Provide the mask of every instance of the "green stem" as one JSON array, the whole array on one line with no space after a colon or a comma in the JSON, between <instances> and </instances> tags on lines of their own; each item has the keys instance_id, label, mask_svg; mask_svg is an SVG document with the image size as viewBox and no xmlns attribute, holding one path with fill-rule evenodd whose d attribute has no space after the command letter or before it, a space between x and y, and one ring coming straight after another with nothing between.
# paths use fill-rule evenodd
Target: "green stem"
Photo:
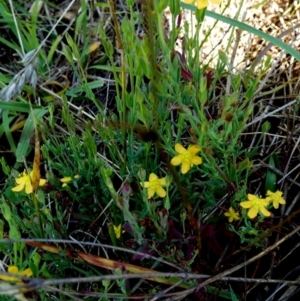
<instances>
[{"instance_id":1,"label":"green stem","mask_svg":"<svg viewBox=\"0 0 300 301\"><path fill-rule=\"evenodd\" d=\"M34 193L33 198L33 202L34 204L37 217L38 217L39 227L41 238L44 238L44 233L42 223L40 211L38 203L38 199L37 198L36 193Z\"/></svg>"}]
</instances>

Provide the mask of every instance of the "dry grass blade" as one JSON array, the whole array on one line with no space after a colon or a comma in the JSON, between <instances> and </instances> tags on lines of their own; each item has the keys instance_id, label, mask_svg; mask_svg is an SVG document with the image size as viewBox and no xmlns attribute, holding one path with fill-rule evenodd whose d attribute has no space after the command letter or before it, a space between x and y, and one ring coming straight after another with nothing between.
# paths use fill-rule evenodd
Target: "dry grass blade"
<instances>
[{"instance_id":1,"label":"dry grass blade","mask_svg":"<svg viewBox=\"0 0 300 301\"><path fill-rule=\"evenodd\" d=\"M73 252L66 249L66 256L72 259L75 259L81 261L85 261L90 264L102 267L107 269L114 270L118 268L125 268L129 272L134 273L138 273L151 274L156 272L156 271L137 266L127 263L117 261L108 259L102 257L84 253L82 252ZM188 283L184 283L182 279L178 278L169 278L151 277L146 279L169 285L173 285L175 284L182 288L186 288L190 286ZM59 248L53 245L49 245L33 242L27 242L27 244L36 247L40 248L44 250L53 253L58 254L60 253Z\"/></svg>"}]
</instances>

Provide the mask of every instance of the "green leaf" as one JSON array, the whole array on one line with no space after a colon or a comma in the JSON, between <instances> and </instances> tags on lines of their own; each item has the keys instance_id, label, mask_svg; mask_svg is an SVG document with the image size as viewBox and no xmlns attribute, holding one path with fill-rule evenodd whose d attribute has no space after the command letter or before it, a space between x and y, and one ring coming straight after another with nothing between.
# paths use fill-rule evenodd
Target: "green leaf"
<instances>
[{"instance_id":1,"label":"green leaf","mask_svg":"<svg viewBox=\"0 0 300 301\"><path fill-rule=\"evenodd\" d=\"M108 226L108 232L111 239L113 245L115 246L119 245L117 243L116 233L115 235L114 227L113 223L110 223L106 226Z\"/></svg>"},{"instance_id":2,"label":"green leaf","mask_svg":"<svg viewBox=\"0 0 300 301\"><path fill-rule=\"evenodd\" d=\"M73 63L73 58L72 53L70 47L64 44L62 50L65 56L70 63Z\"/></svg>"},{"instance_id":3,"label":"green leaf","mask_svg":"<svg viewBox=\"0 0 300 301\"><path fill-rule=\"evenodd\" d=\"M46 60L49 65L50 65L51 62L54 55L57 50L58 46L60 43L62 39L62 36L60 35L59 34L53 42L52 42L50 50L48 52L47 58Z\"/></svg>"},{"instance_id":4,"label":"green leaf","mask_svg":"<svg viewBox=\"0 0 300 301\"><path fill-rule=\"evenodd\" d=\"M179 15L181 7L180 9L180 1L178 0L170 0L170 1L169 5L171 14L176 16ZM163 9L165 9L165 5L161 6L164 8L159 12L162 13L163 13ZM158 1L162 4L164 2L168 2L166 1Z\"/></svg>"},{"instance_id":5,"label":"green leaf","mask_svg":"<svg viewBox=\"0 0 300 301\"><path fill-rule=\"evenodd\" d=\"M80 56L78 48L76 44L72 38L67 32L66 34L66 38L68 43L72 50L72 57L73 57L77 60L79 61L80 60Z\"/></svg>"},{"instance_id":6,"label":"green leaf","mask_svg":"<svg viewBox=\"0 0 300 301\"><path fill-rule=\"evenodd\" d=\"M109 287L111 282L109 281L111 280L107 280L106 279L102 280L102 285L103 285L105 289L105 293L107 293Z\"/></svg>"},{"instance_id":7,"label":"green leaf","mask_svg":"<svg viewBox=\"0 0 300 301\"><path fill-rule=\"evenodd\" d=\"M12 213L10 208L7 203L3 200L0 201L2 201L0 205L1 212L3 217L4 217L6 221L10 222L12 217Z\"/></svg>"},{"instance_id":8,"label":"green leaf","mask_svg":"<svg viewBox=\"0 0 300 301\"><path fill-rule=\"evenodd\" d=\"M20 140L18 144L16 152L17 162L23 162L27 154L30 147L30 140L34 133L35 125L34 119L36 120L40 118L48 112L48 110L43 108L44 109L34 109L32 113L33 114L30 114L24 126L24 128L21 135Z\"/></svg>"},{"instance_id":9,"label":"green leaf","mask_svg":"<svg viewBox=\"0 0 300 301\"><path fill-rule=\"evenodd\" d=\"M4 157L1 157L0 160L0 164L2 168L3 173L7 176L9 176L11 171L10 167L8 166L6 162Z\"/></svg>"},{"instance_id":10,"label":"green leaf","mask_svg":"<svg viewBox=\"0 0 300 301\"><path fill-rule=\"evenodd\" d=\"M269 168L268 168L266 176L266 180L265 189L266 193L269 190L273 192L275 192L276 188L276 183L277 177L276 173ZM279 165L278 162L278 157L276 153L273 153L270 157L269 161L269 165L274 168L278 169Z\"/></svg>"},{"instance_id":11,"label":"green leaf","mask_svg":"<svg viewBox=\"0 0 300 301\"><path fill-rule=\"evenodd\" d=\"M33 253L31 257L30 266L32 270L34 270L38 271L41 260L41 256L37 251L33 251Z\"/></svg>"},{"instance_id":12,"label":"green leaf","mask_svg":"<svg viewBox=\"0 0 300 301\"><path fill-rule=\"evenodd\" d=\"M2 220L0 220L0 239L2 240L4 237L4 221ZM2 252L4 248L3 243L1 247L0 245L0 251Z\"/></svg>"},{"instance_id":13,"label":"green leaf","mask_svg":"<svg viewBox=\"0 0 300 301\"><path fill-rule=\"evenodd\" d=\"M217 296L221 297L225 299L232 300L231 298L231 294L230 293L223 290L219 290L217 287L211 286L207 286L207 288L208 292Z\"/></svg>"},{"instance_id":14,"label":"green leaf","mask_svg":"<svg viewBox=\"0 0 300 301\"><path fill-rule=\"evenodd\" d=\"M238 300L231 286L230 287L231 300L233 301L238 301Z\"/></svg>"},{"instance_id":15,"label":"green leaf","mask_svg":"<svg viewBox=\"0 0 300 301\"><path fill-rule=\"evenodd\" d=\"M12 111L16 112L29 113L31 110L30 105L25 103L17 102L10 102L0 101L0 109ZM40 109L43 107L39 106L32 106L33 109Z\"/></svg>"},{"instance_id":16,"label":"green leaf","mask_svg":"<svg viewBox=\"0 0 300 301\"><path fill-rule=\"evenodd\" d=\"M268 121L267 121L263 123L262 127L262 131L263 133L267 133L270 129L271 127L271 123Z\"/></svg>"},{"instance_id":17,"label":"green leaf","mask_svg":"<svg viewBox=\"0 0 300 301\"><path fill-rule=\"evenodd\" d=\"M3 121L1 126L0 127L4 129L3 130L4 131L9 144L11 149L13 152L14 154L16 151L16 146L14 140L10 131L10 123L13 119L13 117L11 115L9 118L9 111L5 110L3 112ZM2 130L2 129L0 129L1 132Z\"/></svg>"},{"instance_id":18,"label":"green leaf","mask_svg":"<svg viewBox=\"0 0 300 301\"><path fill-rule=\"evenodd\" d=\"M90 82L85 85L80 85L73 89L66 92L66 95L74 97L78 96L76 95L84 91L84 88L88 87L90 90L97 89L102 87L104 83L102 80L98 80Z\"/></svg>"}]
</instances>

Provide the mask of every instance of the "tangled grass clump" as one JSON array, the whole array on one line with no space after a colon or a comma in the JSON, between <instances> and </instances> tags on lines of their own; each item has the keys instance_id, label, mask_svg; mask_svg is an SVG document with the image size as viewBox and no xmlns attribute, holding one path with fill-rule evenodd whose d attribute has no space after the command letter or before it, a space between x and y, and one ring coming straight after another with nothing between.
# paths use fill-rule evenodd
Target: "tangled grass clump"
<instances>
[{"instance_id":1,"label":"tangled grass clump","mask_svg":"<svg viewBox=\"0 0 300 301\"><path fill-rule=\"evenodd\" d=\"M0 235L0 249L2 256L1 297L5 301L14 296L19 300L80 299L99 300L140 298L146 300L176 298L180 300L237 300L263 293L262 284L271 286L277 298L281 296L274 283L295 284L285 279L286 267L280 263L297 249L293 235L299 231L298 186L297 175L299 100L284 99L285 104L276 101L277 83L270 70L276 69L269 58L264 62L253 61L248 70L234 72L225 53L219 53L218 63L215 68L201 63L201 46L209 38L210 32L200 38L199 33L204 20L208 16L258 35L299 59L299 54L289 45L244 23L207 10L208 1L105 1L96 2L68 0L61 3L33 1L27 6L17 0L0 3L0 22L4 25L0 42L8 61L0 62L1 160ZM182 22L183 9L194 11L197 20L195 36L188 36L191 24ZM170 25L165 23L167 6L170 11ZM277 277L268 282L271 271ZM281 244L280 250L267 258ZM181 38L182 49L176 48ZM262 83L269 84L265 91Z\"/></svg>"}]
</instances>

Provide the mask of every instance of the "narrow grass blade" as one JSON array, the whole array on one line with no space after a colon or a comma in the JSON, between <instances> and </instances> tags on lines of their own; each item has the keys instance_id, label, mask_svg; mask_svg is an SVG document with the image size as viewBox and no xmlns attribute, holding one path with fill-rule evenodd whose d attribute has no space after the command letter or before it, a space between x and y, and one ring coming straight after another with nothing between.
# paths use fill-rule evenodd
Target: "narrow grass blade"
<instances>
[{"instance_id":1,"label":"narrow grass blade","mask_svg":"<svg viewBox=\"0 0 300 301\"><path fill-rule=\"evenodd\" d=\"M31 113L26 122L19 142L17 148L16 152L17 162L23 162L28 152L30 145L30 140L34 133L34 123L35 125L33 118L37 119L36 120L40 118L48 112L48 110L46 109L36 109Z\"/></svg>"},{"instance_id":2,"label":"narrow grass blade","mask_svg":"<svg viewBox=\"0 0 300 301\"><path fill-rule=\"evenodd\" d=\"M30 106L29 104L17 102L10 102L0 101L0 109L17 112L28 113L31 111ZM43 107L39 106L32 106L33 109L40 109Z\"/></svg>"},{"instance_id":3,"label":"narrow grass blade","mask_svg":"<svg viewBox=\"0 0 300 301\"><path fill-rule=\"evenodd\" d=\"M265 189L266 193L269 189L271 192L275 192L276 190L276 184L277 176L275 172L270 169L267 170L266 178ZM274 168L277 169L278 169L279 166L275 163L279 162L278 159L278 157L276 153L273 153L270 157L269 161L269 165Z\"/></svg>"}]
</instances>

